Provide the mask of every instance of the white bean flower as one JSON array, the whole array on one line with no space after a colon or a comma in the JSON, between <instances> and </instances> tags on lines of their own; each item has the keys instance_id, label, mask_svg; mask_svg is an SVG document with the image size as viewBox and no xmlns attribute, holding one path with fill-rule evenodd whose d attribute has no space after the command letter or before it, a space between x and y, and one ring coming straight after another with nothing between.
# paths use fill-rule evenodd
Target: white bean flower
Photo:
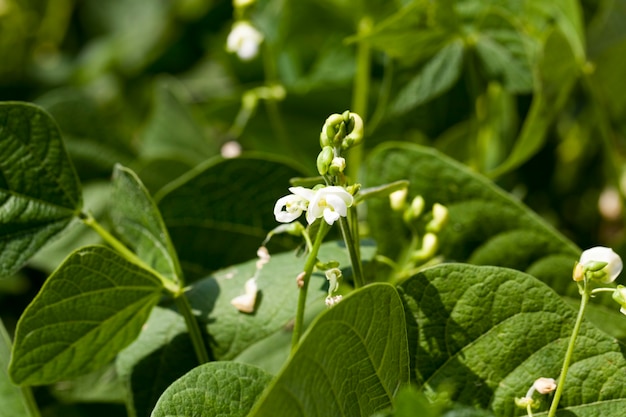
<instances>
[{"instance_id":1,"label":"white bean flower","mask_svg":"<svg viewBox=\"0 0 626 417\"><path fill-rule=\"evenodd\" d=\"M259 47L263 40L263 35L251 24L247 21L238 21L233 24L233 26L227 38L226 48L228 52L235 53L238 55L241 60L246 61L253 59L258 53Z\"/></svg>"},{"instance_id":2,"label":"white bean flower","mask_svg":"<svg viewBox=\"0 0 626 417\"><path fill-rule=\"evenodd\" d=\"M345 188L338 186L327 186L317 190L312 198L309 202L306 218L308 223L311 224L318 218L323 217L326 222L331 225L341 217L347 217L347 208L353 205L354 199L352 195L347 192Z\"/></svg>"},{"instance_id":3,"label":"white bean flower","mask_svg":"<svg viewBox=\"0 0 626 417\"><path fill-rule=\"evenodd\" d=\"M578 263L575 268L574 273L574 281L582 281L585 276L602 283L612 283L622 271L623 265L621 258L610 248L599 246L584 251L581 256Z\"/></svg>"},{"instance_id":4,"label":"white bean flower","mask_svg":"<svg viewBox=\"0 0 626 417\"><path fill-rule=\"evenodd\" d=\"M274 214L277 221L283 223L289 223L300 217L303 211L307 210L309 203L313 198L315 194L315 191L302 187L290 187L289 190L292 194L280 198L276 203L274 209Z\"/></svg>"}]
</instances>

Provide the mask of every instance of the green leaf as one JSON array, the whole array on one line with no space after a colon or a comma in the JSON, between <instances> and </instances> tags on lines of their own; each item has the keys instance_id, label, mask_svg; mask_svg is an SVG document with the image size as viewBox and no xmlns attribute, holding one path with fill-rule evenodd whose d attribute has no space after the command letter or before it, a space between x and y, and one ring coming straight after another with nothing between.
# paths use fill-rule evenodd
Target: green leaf
<instances>
[{"instance_id":1,"label":"green leaf","mask_svg":"<svg viewBox=\"0 0 626 417\"><path fill-rule=\"evenodd\" d=\"M523 35L505 15L491 13L481 18L474 47L477 54L481 60L485 71L488 77L500 81L507 91L514 93L527 93L531 91L533 85L530 48L528 44L529 40Z\"/></svg>"},{"instance_id":2,"label":"green leaf","mask_svg":"<svg viewBox=\"0 0 626 417\"><path fill-rule=\"evenodd\" d=\"M514 397L522 397L538 377L558 377L577 312L565 304L555 292L528 274L504 268L458 264L446 264L427 269L406 281L399 287L408 312L409 343L415 380L435 390L452 386L453 392L452 399L465 404L490 409L498 416L526 415L514 405ZM586 322L583 322L560 404L562 408L579 417L621 415L626 405L626 360L623 354L624 346ZM540 410L545 410L549 404L543 400ZM571 286L576 286L566 275Z\"/></svg>"},{"instance_id":3,"label":"green leaf","mask_svg":"<svg viewBox=\"0 0 626 417\"><path fill-rule=\"evenodd\" d=\"M126 381L131 394L128 399L127 406L130 415L136 417L149 417L161 394L177 379L198 365L184 320L181 316L172 310L156 307L152 312L142 331L136 340L119 354L116 360L116 369L121 378Z\"/></svg>"},{"instance_id":4,"label":"green leaf","mask_svg":"<svg viewBox=\"0 0 626 417\"><path fill-rule=\"evenodd\" d=\"M446 259L455 261L504 266L528 272L555 285L558 292L576 294L576 288L571 288L568 281L560 277L571 277L573 264L580 254L579 249L529 209L485 178L457 162L430 148L407 144L396 144L390 143L375 149L367 163L365 185L374 186L402 179L410 180L409 199L421 194L425 200L427 209L437 202L449 208L449 222L439 234L441 253ZM410 236L398 213L392 212L387 199L373 199L368 201L372 233L383 255L394 257L408 247Z\"/></svg>"},{"instance_id":5,"label":"green leaf","mask_svg":"<svg viewBox=\"0 0 626 417\"><path fill-rule=\"evenodd\" d=\"M257 155L225 160L221 158L210 159L171 184L155 196L175 247L186 248L179 255L186 276L196 278L205 276L212 271L250 259L256 252L268 232L278 225L274 218L273 211L275 201L288 193L289 179L296 176L301 176L302 172L283 160L271 157ZM277 236L271 243L270 250L289 248L289 240L282 236Z\"/></svg>"},{"instance_id":6,"label":"green leaf","mask_svg":"<svg viewBox=\"0 0 626 417\"><path fill-rule=\"evenodd\" d=\"M99 246L90 246L75 251L66 260L47 280L39 293L24 312L18 323L9 372L14 382L25 385L35 385L46 384L88 373L109 363L121 349L128 345L139 333L151 310L160 299L162 287L160 280L134 264L127 261L108 248Z\"/></svg>"},{"instance_id":7,"label":"green leaf","mask_svg":"<svg viewBox=\"0 0 626 417\"><path fill-rule=\"evenodd\" d=\"M440 95L450 89L458 79L461 72L463 60L464 45L462 39L455 39L445 46L431 59L425 64L423 68L398 94L396 100L392 103L391 113L398 114L404 113Z\"/></svg>"},{"instance_id":8,"label":"green leaf","mask_svg":"<svg viewBox=\"0 0 626 417\"><path fill-rule=\"evenodd\" d=\"M65 228L72 218L79 212L82 205L80 186L77 176L65 150L58 127L50 116L40 108L29 104L13 102L0 103L0 278L10 275L18 269L51 238Z\"/></svg>"},{"instance_id":9,"label":"green leaf","mask_svg":"<svg viewBox=\"0 0 626 417\"><path fill-rule=\"evenodd\" d=\"M398 293L391 285L379 283L366 286L344 298L340 303L320 316L310 327L297 350L289 362L264 393L251 413L250 417L271 416L366 416L389 406L397 390L408 382L409 363L404 312Z\"/></svg>"},{"instance_id":10,"label":"green leaf","mask_svg":"<svg viewBox=\"0 0 626 417\"><path fill-rule=\"evenodd\" d=\"M112 203L109 212L115 232L142 260L172 282L177 283L182 277L177 255L159 210L148 192L134 172L120 165L116 165L113 174L113 189L111 197Z\"/></svg>"},{"instance_id":11,"label":"green leaf","mask_svg":"<svg viewBox=\"0 0 626 417\"><path fill-rule=\"evenodd\" d=\"M508 158L499 166L488 174L492 177L497 177L520 166L539 151L545 142L548 129L565 105L571 93L580 72L575 56L565 36L559 30L553 30L548 37L544 46L542 58L539 63L539 75L537 85L529 113L524 122L522 129Z\"/></svg>"},{"instance_id":12,"label":"green leaf","mask_svg":"<svg viewBox=\"0 0 626 417\"><path fill-rule=\"evenodd\" d=\"M271 379L271 375L260 369L249 365L233 362L213 362L199 366L176 381L163 393L152 414L153 417L185 417L189 416L200 417L226 416L233 417L247 417L248 412Z\"/></svg>"},{"instance_id":13,"label":"green leaf","mask_svg":"<svg viewBox=\"0 0 626 417\"><path fill-rule=\"evenodd\" d=\"M194 115L188 105L184 102L182 89L170 79L160 81L155 84L154 101L152 113L142 134L141 151L142 156L149 159L166 157L181 160L193 166L218 153L219 149L216 142L207 137L206 130Z\"/></svg>"},{"instance_id":14,"label":"green leaf","mask_svg":"<svg viewBox=\"0 0 626 417\"><path fill-rule=\"evenodd\" d=\"M7 332L1 320L0 321L0 402L2 406L0 409L0 417L11 417L32 416L27 406L27 399L25 398L23 390L13 384L9 378L8 369L11 352L11 341Z\"/></svg>"}]
</instances>

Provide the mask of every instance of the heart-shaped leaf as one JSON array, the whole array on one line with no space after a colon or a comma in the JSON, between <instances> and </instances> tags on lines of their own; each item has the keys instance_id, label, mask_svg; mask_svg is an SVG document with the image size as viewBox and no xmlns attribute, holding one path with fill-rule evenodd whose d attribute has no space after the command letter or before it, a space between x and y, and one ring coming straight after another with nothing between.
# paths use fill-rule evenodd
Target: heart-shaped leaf
<instances>
[{"instance_id":1,"label":"heart-shaped leaf","mask_svg":"<svg viewBox=\"0 0 626 417\"><path fill-rule=\"evenodd\" d=\"M170 240L169 235L159 211L148 192L134 172L120 165L116 165L113 174L113 189L111 197L113 203L109 211L114 230L120 237L142 260L172 282L177 283L182 276L176 252Z\"/></svg>"},{"instance_id":2,"label":"heart-shaped leaf","mask_svg":"<svg viewBox=\"0 0 626 417\"><path fill-rule=\"evenodd\" d=\"M367 286L349 295L337 305L320 316L310 327L297 350L286 366L267 389L251 413L250 417L273 416L311 417L316 416L367 416L390 405L397 390L408 382L409 363L404 312L401 301L395 288L387 284L378 283Z\"/></svg>"},{"instance_id":3,"label":"heart-shaped leaf","mask_svg":"<svg viewBox=\"0 0 626 417\"><path fill-rule=\"evenodd\" d=\"M159 400L153 412L151 417L185 417L189 416L200 417L226 416L233 417L246 417L250 409L271 379L271 375L260 369L246 364L234 362L212 362L197 367L173 383L163 394Z\"/></svg>"},{"instance_id":4,"label":"heart-shaped leaf","mask_svg":"<svg viewBox=\"0 0 626 417\"><path fill-rule=\"evenodd\" d=\"M150 273L127 261L108 248L99 246L90 246L75 251L48 279L36 297L24 312L18 323L9 372L14 382L25 385L36 385L45 384L85 374L110 362L118 352L136 338L152 309L160 299L162 287L161 281Z\"/></svg>"},{"instance_id":5,"label":"heart-shaped leaf","mask_svg":"<svg viewBox=\"0 0 626 417\"><path fill-rule=\"evenodd\" d=\"M0 278L10 275L18 269L52 237L64 229L73 217L79 212L82 205L80 185L72 164L65 150L58 127L50 116L40 108L30 104L14 102L0 103Z\"/></svg>"},{"instance_id":6,"label":"heart-shaped leaf","mask_svg":"<svg viewBox=\"0 0 626 417\"><path fill-rule=\"evenodd\" d=\"M544 284L527 274L506 268L460 264L444 264L425 270L403 283L399 288L409 312L407 325L415 381L434 389L453 389L453 399L466 404L491 409L498 416L526 415L525 411L517 408L514 402L515 397L522 397L538 377L558 378L577 312L564 303L558 295ZM626 362L624 345L598 330L587 322L582 323L560 406L578 417L621 415L626 407ZM576 287L567 274L561 279ZM545 410L549 404L544 400L541 410Z\"/></svg>"}]
</instances>

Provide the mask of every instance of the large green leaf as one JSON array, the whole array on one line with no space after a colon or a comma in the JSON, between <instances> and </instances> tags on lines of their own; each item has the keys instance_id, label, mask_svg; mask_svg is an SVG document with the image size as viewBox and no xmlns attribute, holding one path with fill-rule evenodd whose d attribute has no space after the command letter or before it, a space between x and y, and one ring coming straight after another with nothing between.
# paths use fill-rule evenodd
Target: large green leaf
<instances>
[{"instance_id":1,"label":"large green leaf","mask_svg":"<svg viewBox=\"0 0 626 417\"><path fill-rule=\"evenodd\" d=\"M50 116L40 108L29 104L13 102L0 103L0 278L8 276L19 268L51 238L65 228L70 221L80 210L82 203L79 181L65 150L58 127Z\"/></svg>"},{"instance_id":2,"label":"large green leaf","mask_svg":"<svg viewBox=\"0 0 626 417\"><path fill-rule=\"evenodd\" d=\"M571 276L573 264L580 254L578 248L520 202L500 189L488 180L459 163L430 148L407 144L386 144L373 152L367 162L365 182L367 186L374 186L402 179L410 180L409 197L424 196L427 208L438 202L449 208L449 222L439 234L440 242L440 252L446 259L455 261L504 266L528 272L552 284L561 293L576 294L576 288L570 288L562 277ZM408 232L397 213L392 212L387 199L373 199L368 202L372 232L382 253L387 256L394 257L408 246Z\"/></svg>"},{"instance_id":3,"label":"large green leaf","mask_svg":"<svg viewBox=\"0 0 626 417\"><path fill-rule=\"evenodd\" d=\"M151 415L155 417L207 417L220 416L245 417L257 399L271 379L271 375L260 369L250 365L234 362L213 362L197 367L173 383L163 394Z\"/></svg>"},{"instance_id":4,"label":"large green leaf","mask_svg":"<svg viewBox=\"0 0 626 417\"><path fill-rule=\"evenodd\" d=\"M173 183L155 197L175 246L186 249L179 254L183 269L187 275L198 278L220 268L241 262L253 256L268 232L279 224L274 219L273 210L275 201L282 196L288 194L289 178L302 175L300 171L283 160L261 156L251 156L232 159L215 158L207 161ZM280 235L271 242L281 242ZM277 248L286 248L279 244Z\"/></svg>"},{"instance_id":5,"label":"large green leaf","mask_svg":"<svg viewBox=\"0 0 626 417\"><path fill-rule=\"evenodd\" d=\"M24 390L28 390L28 388L21 388L16 386L9 380L8 369L11 352L11 341L7 332L1 320L0 321L0 402L2 406L0 409L0 417L23 417L32 416L27 406Z\"/></svg>"},{"instance_id":6,"label":"large green leaf","mask_svg":"<svg viewBox=\"0 0 626 417\"><path fill-rule=\"evenodd\" d=\"M37 296L22 314L17 327L12 359L9 369L11 378L18 384L31 385L45 384L85 374L110 362L119 351L135 339L161 295L162 286L160 280L143 269L125 260L107 247L91 246L76 250L48 279Z\"/></svg>"},{"instance_id":7,"label":"large green leaf","mask_svg":"<svg viewBox=\"0 0 626 417\"><path fill-rule=\"evenodd\" d=\"M406 112L417 106L426 102L442 94L451 88L458 79L463 65L464 42L460 39L455 39L446 45L431 59L427 62L421 70L398 94L396 99L392 104L391 112L397 114Z\"/></svg>"},{"instance_id":8,"label":"large green leaf","mask_svg":"<svg viewBox=\"0 0 626 417\"><path fill-rule=\"evenodd\" d=\"M318 318L306 333L299 347L286 366L267 389L251 413L250 417L271 416L367 416L390 405L397 390L409 381L409 363L404 312L396 289L387 284L372 284L354 292Z\"/></svg>"},{"instance_id":9,"label":"large green leaf","mask_svg":"<svg viewBox=\"0 0 626 417\"><path fill-rule=\"evenodd\" d=\"M408 312L409 342L415 381L436 390L453 388L453 400L491 410L498 416L526 415L525 411L518 409L514 403L515 397L522 397L538 377L550 377L557 379L577 312L565 304L555 292L531 276L521 272L505 268L459 264L446 264L427 269L406 281L400 287ZM624 345L583 321L560 405L565 410L558 415L574 415L580 417L614 416L621 415L626 406L626 364ZM568 275L563 280L575 287ZM548 405L545 400L540 410L545 410Z\"/></svg>"},{"instance_id":10,"label":"large green leaf","mask_svg":"<svg viewBox=\"0 0 626 417\"><path fill-rule=\"evenodd\" d=\"M120 165L116 165L113 174L113 189L111 197L112 201L109 211L113 227L117 235L145 262L165 277L177 283L182 277L176 251L173 246L159 210L146 189L133 171Z\"/></svg>"}]
</instances>

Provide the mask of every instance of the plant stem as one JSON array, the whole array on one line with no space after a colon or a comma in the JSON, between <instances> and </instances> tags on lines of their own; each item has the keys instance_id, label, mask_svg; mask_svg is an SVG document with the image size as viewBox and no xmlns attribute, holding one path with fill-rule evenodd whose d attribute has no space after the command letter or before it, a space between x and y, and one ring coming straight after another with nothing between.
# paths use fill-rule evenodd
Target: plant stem
<instances>
[{"instance_id":1,"label":"plant stem","mask_svg":"<svg viewBox=\"0 0 626 417\"><path fill-rule=\"evenodd\" d=\"M28 411L30 417L40 417L41 415L33 394L31 388L27 386L21 386L20 390L22 394L23 402L24 405Z\"/></svg>"},{"instance_id":2,"label":"plant stem","mask_svg":"<svg viewBox=\"0 0 626 417\"><path fill-rule=\"evenodd\" d=\"M299 293L298 304L292 337L291 352L293 354L299 343L300 338L302 334L304 317L308 287L311 275L314 267L317 261L317 255L324 237L328 229L326 222L322 220L313 246L307 257L304 268L304 275Z\"/></svg>"},{"instance_id":3,"label":"plant stem","mask_svg":"<svg viewBox=\"0 0 626 417\"><path fill-rule=\"evenodd\" d=\"M587 285L587 280L585 277L584 282L583 290L581 293L581 303L566 353L553 400L547 417L554 417L564 388L564 384L568 370L573 354L576 339L578 335L586 307L590 294Z\"/></svg>"},{"instance_id":4,"label":"plant stem","mask_svg":"<svg viewBox=\"0 0 626 417\"><path fill-rule=\"evenodd\" d=\"M356 243L353 238L349 225L348 221L345 217L340 217L339 222L344 241L348 250L350 259L356 288L364 286L365 282L362 269L361 262L359 255L357 251Z\"/></svg>"},{"instance_id":5,"label":"plant stem","mask_svg":"<svg viewBox=\"0 0 626 417\"><path fill-rule=\"evenodd\" d=\"M189 333L196 356L201 365L210 361L202 333L197 320L192 311L189 301L184 292L174 298L177 307L179 311L183 316Z\"/></svg>"},{"instance_id":6,"label":"plant stem","mask_svg":"<svg viewBox=\"0 0 626 417\"><path fill-rule=\"evenodd\" d=\"M197 358L200 364L208 362L209 358L199 325L191 310L189 302L180 285L166 278L147 264L115 237L105 229L89 214L81 213L79 217L84 223L90 227L121 255L127 260L147 271L159 279L162 283L165 289L173 295L176 304L186 323Z\"/></svg>"},{"instance_id":7,"label":"plant stem","mask_svg":"<svg viewBox=\"0 0 626 417\"><path fill-rule=\"evenodd\" d=\"M364 41L358 43L357 50L356 63L357 67L354 81L351 111L358 114L365 122L367 115L368 100L370 83L371 61L371 51L370 46ZM348 175L356 182L363 157L363 149L364 143L351 149L348 155ZM373 20L368 16L363 16L359 22L358 29L358 35L364 35L370 32L373 26Z\"/></svg>"}]
</instances>

